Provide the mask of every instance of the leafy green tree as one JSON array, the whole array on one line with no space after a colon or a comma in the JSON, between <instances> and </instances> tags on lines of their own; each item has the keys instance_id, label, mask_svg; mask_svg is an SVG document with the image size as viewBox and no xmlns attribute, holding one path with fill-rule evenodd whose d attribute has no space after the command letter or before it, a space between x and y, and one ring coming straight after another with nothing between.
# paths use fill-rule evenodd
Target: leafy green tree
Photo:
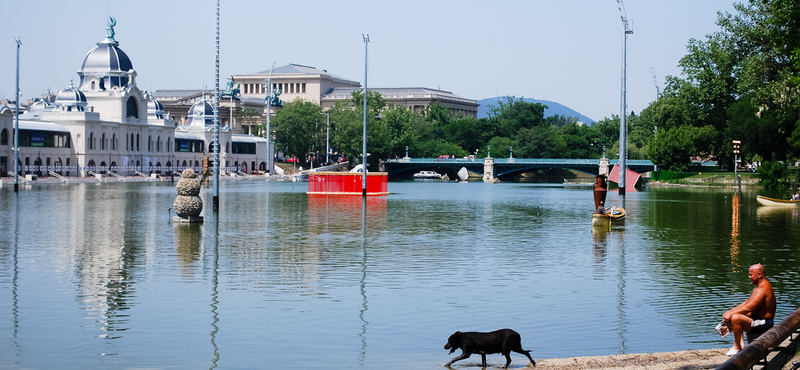
<instances>
[{"instance_id":1,"label":"leafy green tree","mask_svg":"<svg viewBox=\"0 0 800 370\"><path fill-rule=\"evenodd\" d=\"M692 126L685 125L674 127L668 130L659 131L653 139L648 151L648 154L651 160L662 169L672 171L686 171L691 162L691 158L697 156L706 156L705 148L713 148L711 143L713 142L718 133L714 127L709 125L698 128Z\"/></svg>"},{"instance_id":2,"label":"leafy green tree","mask_svg":"<svg viewBox=\"0 0 800 370\"><path fill-rule=\"evenodd\" d=\"M788 184L788 170L785 164L775 161L765 161L757 170L761 176L760 183L764 188L775 190L773 189L783 190Z\"/></svg>"},{"instance_id":3,"label":"leafy green tree","mask_svg":"<svg viewBox=\"0 0 800 370\"><path fill-rule=\"evenodd\" d=\"M322 120L321 109L319 105L299 99L283 104L283 109L279 110L275 117L271 122L274 128L277 148L284 151L287 155L305 159L308 155L316 149L314 145L315 136L319 133L319 128L326 125Z\"/></svg>"}]
</instances>

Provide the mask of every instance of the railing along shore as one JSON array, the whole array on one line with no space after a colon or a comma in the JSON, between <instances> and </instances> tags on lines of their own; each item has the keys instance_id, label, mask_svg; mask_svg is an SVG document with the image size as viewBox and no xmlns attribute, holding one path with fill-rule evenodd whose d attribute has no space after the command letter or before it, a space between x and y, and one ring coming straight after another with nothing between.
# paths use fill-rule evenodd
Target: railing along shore
<instances>
[{"instance_id":1,"label":"railing along shore","mask_svg":"<svg viewBox=\"0 0 800 370\"><path fill-rule=\"evenodd\" d=\"M737 370L748 369L752 367L762 360L766 358L770 351L778 346L788 337L797 331L800 326L800 307L775 326L757 338L747 345L739 352L717 368L717 370Z\"/></svg>"}]
</instances>

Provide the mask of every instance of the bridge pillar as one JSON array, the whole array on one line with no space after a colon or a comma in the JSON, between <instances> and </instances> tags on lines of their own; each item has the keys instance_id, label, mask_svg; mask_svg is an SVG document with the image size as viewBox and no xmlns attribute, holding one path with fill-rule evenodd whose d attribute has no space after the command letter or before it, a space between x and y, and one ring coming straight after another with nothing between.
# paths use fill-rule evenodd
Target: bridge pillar
<instances>
[{"instance_id":1,"label":"bridge pillar","mask_svg":"<svg viewBox=\"0 0 800 370\"><path fill-rule=\"evenodd\" d=\"M494 178L493 162L493 158L489 157L487 157L484 161L484 166L483 181L486 182L493 182Z\"/></svg>"},{"instance_id":2,"label":"bridge pillar","mask_svg":"<svg viewBox=\"0 0 800 370\"><path fill-rule=\"evenodd\" d=\"M601 158L600 161L598 174L602 176L608 177L610 173L609 166L609 159L607 158Z\"/></svg>"}]
</instances>

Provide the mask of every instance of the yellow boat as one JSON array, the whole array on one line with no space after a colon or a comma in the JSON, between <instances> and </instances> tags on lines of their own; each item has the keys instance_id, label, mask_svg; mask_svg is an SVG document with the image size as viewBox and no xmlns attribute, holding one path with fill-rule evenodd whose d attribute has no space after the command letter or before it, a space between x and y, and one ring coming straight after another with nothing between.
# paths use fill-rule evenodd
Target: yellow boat
<instances>
[{"instance_id":1,"label":"yellow boat","mask_svg":"<svg viewBox=\"0 0 800 370\"><path fill-rule=\"evenodd\" d=\"M620 207L606 207L603 214L598 214L596 213L592 215L592 222L593 226L602 226L610 224L612 222L618 223L623 221L626 215L626 211Z\"/></svg>"},{"instance_id":2,"label":"yellow boat","mask_svg":"<svg viewBox=\"0 0 800 370\"><path fill-rule=\"evenodd\" d=\"M800 204L800 200L788 200L778 199L766 197L759 195L757 195L756 199L760 205L767 206L795 207Z\"/></svg>"}]
</instances>

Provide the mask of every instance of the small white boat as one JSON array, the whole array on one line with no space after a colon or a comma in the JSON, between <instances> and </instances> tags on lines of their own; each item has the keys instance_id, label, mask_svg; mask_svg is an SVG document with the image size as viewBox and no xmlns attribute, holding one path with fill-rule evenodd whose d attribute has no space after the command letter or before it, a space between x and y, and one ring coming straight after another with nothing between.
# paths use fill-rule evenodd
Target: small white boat
<instances>
[{"instance_id":1,"label":"small white boat","mask_svg":"<svg viewBox=\"0 0 800 370\"><path fill-rule=\"evenodd\" d=\"M756 199L759 204L765 206L795 207L800 205L800 200L788 200L778 199L766 197L759 195L757 195Z\"/></svg>"},{"instance_id":2,"label":"small white boat","mask_svg":"<svg viewBox=\"0 0 800 370\"><path fill-rule=\"evenodd\" d=\"M441 179L441 175L438 173L434 171L421 171L413 175L414 179Z\"/></svg>"}]
</instances>

